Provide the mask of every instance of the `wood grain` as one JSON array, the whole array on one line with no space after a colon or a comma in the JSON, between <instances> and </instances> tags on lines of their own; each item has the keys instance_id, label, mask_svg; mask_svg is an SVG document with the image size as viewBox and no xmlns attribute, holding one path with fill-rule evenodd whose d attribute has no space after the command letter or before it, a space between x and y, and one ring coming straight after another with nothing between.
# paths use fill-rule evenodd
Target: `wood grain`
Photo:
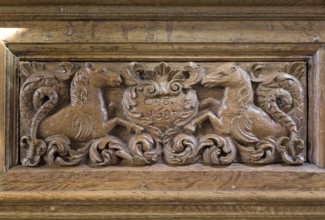
<instances>
[{"instance_id":1,"label":"wood grain","mask_svg":"<svg viewBox=\"0 0 325 220\"><path fill-rule=\"evenodd\" d=\"M217 43L277 43L281 44L286 43L325 43L325 37L325 21L321 20L312 22L308 21L201 21L196 21L59 21L55 22L47 21L1 21L0 24L3 28L13 28L17 29L16 33L3 39L7 44L14 43L108 43L208 43L212 44Z\"/></svg>"},{"instance_id":2,"label":"wood grain","mask_svg":"<svg viewBox=\"0 0 325 220\"><path fill-rule=\"evenodd\" d=\"M322 0L306 0L302 1L296 0L286 0L288 1L276 0L265 1L255 0L234 0L230 1L226 0L203 0L199 1L191 0L120 0L118 3L114 0L96 0L92 1L92 5L150 5L173 6L177 5L186 6L192 5L193 6L199 6L203 5L208 6L245 6L304 6L308 5L315 6L324 6L325 4ZM17 6L22 5L72 5L77 2L74 0L28 0L30 1L22 0L2 0L0 5L13 5ZM89 5L89 0L77 0L78 5Z\"/></svg>"},{"instance_id":3,"label":"wood grain","mask_svg":"<svg viewBox=\"0 0 325 220\"><path fill-rule=\"evenodd\" d=\"M46 20L134 20L206 20L286 20L290 19L297 20L320 20L324 19L324 2L316 0L299 1L295 0L286 1L274 0L265 2L256 0L251 0L247 1L239 0L230 1L220 0L207 1L207 0L200 1L188 0L184 1L158 0L154 1L144 0L123 0L116 2L109 0L101 1L97 0L93 1L88 6L86 0L76 1L71 0L67 1L58 0L52 1L47 0L35 1L16 0L12 1L5 0L0 2L0 19L7 20L37 20L41 21Z\"/></svg>"},{"instance_id":4,"label":"wood grain","mask_svg":"<svg viewBox=\"0 0 325 220\"><path fill-rule=\"evenodd\" d=\"M316 164L316 165L325 168L325 125L324 127L325 113L324 111L325 107L325 94L324 96L325 88L325 66L324 62L325 58L325 48L321 47L315 54L310 61L309 65L310 67L310 77L311 79L309 85L310 90L309 99L309 129L310 150L309 154L310 160Z\"/></svg>"},{"instance_id":5,"label":"wood grain","mask_svg":"<svg viewBox=\"0 0 325 220\"><path fill-rule=\"evenodd\" d=\"M323 4L307 4L304 7L292 5L280 4L262 4L252 7L245 3L234 7L228 4L210 3L205 2L201 3L188 2L188 4L178 2L172 4L170 1L142 4L138 2L132 5L128 4L114 4L114 2L108 2L101 4L95 2L90 7L85 4L75 5L59 4L60 2L56 0L56 4L51 3L43 5L35 4L17 5L3 5L0 9L0 19L5 20L37 20L41 21L48 20L85 20L89 19L94 20L168 20L188 20L192 21L197 19L204 20L286 20L290 19L309 20L321 20L325 17L324 12L325 8Z\"/></svg>"},{"instance_id":6,"label":"wood grain","mask_svg":"<svg viewBox=\"0 0 325 220\"><path fill-rule=\"evenodd\" d=\"M266 43L254 44L254 46L250 43L233 44L225 43L208 44L204 43L132 43L128 44L122 43L86 43L82 44L78 43L41 43L8 43L7 46L12 52L22 60L31 60L40 61L49 60L53 61L60 60L68 60L85 61L89 60L104 61L108 60L115 61L162 61L183 61L187 60L204 61L250 61L254 60L261 61L293 61L305 61L317 51L322 44L317 43L301 44L297 43L283 44L272 44Z\"/></svg>"},{"instance_id":7,"label":"wood grain","mask_svg":"<svg viewBox=\"0 0 325 220\"><path fill-rule=\"evenodd\" d=\"M323 112L324 106L324 48L313 55L325 42L325 2L321 0L273 0L269 1L251 0L204 0L200 1L190 0L119 0L93 0L90 7L89 0L3 0L0 4L0 32L12 28L21 28L12 35L1 36L3 41L14 54L25 60L52 61L105 61L109 60L122 61L190 61L308 61L309 69L309 132L310 162L324 167L324 137L322 133L324 118ZM3 93L5 89L2 85L0 93L1 115L0 126L0 166L0 219L188 219L325 219L325 199L325 177L324 170L311 164L306 164L300 167L289 167L278 165L252 167L238 164L222 167L213 167L198 165L179 167L166 166L160 164L143 168L137 167L122 167L92 168L85 166L69 168L41 167L34 169L15 166L7 172L2 172L6 142L5 114L13 108L5 108L6 98ZM0 47L0 82L4 86L5 70L4 49Z\"/></svg>"},{"instance_id":8,"label":"wood grain","mask_svg":"<svg viewBox=\"0 0 325 220\"><path fill-rule=\"evenodd\" d=\"M18 63L18 59L2 44L0 44L0 55L3 59L0 59L0 69L2 74L0 74L1 89L0 92L0 103L2 103L2 107L0 111L1 116L0 119L0 127L1 125L0 134L0 173L9 169L11 165L17 164L18 160L17 135L17 120L18 114L14 113L11 117L10 112L13 113L18 106L17 100L18 88L14 86L17 82L17 76L16 72Z\"/></svg>"},{"instance_id":9,"label":"wood grain","mask_svg":"<svg viewBox=\"0 0 325 220\"><path fill-rule=\"evenodd\" d=\"M269 192L253 191L249 192L217 191L190 191L175 192L153 191L148 192L130 191L121 191L117 192L107 191L90 192L86 191L74 192L68 191L66 192L20 192L2 193L0 200L1 207L0 214L0 219L51 219L55 218L82 219L141 219L144 217L147 219L213 219L217 218L230 219L322 219L325 214L324 203L324 194L309 191L301 192ZM303 199L304 203L300 203Z\"/></svg>"},{"instance_id":10,"label":"wood grain","mask_svg":"<svg viewBox=\"0 0 325 220\"><path fill-rule=\"evenodd\" d=\"M312 165L304 165L300 167L289 167L281 165L282 164L256 167L236 163L229 166L210 167L199 164L188 166L173 167L161 164L143 167L126 167L122 166L102 168L90 167L83 165L77 167L67 168L62 167L58 168L52 167L25 168L20 166L16 166L11 169L1 177L1 183L2 191L53 191L90 190L94 191L99 190L160 190L167 191L198 190L224 190L237 191L266 190L303 191L320 191L325 190L325 171Z\"/></svg>"}]
</instances>

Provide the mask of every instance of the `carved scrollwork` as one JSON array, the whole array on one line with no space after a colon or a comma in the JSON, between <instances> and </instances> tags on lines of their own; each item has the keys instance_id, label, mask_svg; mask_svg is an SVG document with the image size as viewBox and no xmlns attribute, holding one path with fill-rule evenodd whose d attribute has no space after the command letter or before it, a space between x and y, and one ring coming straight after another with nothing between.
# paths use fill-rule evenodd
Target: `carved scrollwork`
<instances>
[{"instance_id":1,"label":"carved scrollwork","mask_svg":"<svg viewBox=\"0 0 325 220\"><path fill-rule=\"evenodd\" d=\"M242 144L238 143L237 142L237 147L240 153L241 158L244 162L248 163L261 164L270 164L274 162L276 158L276 139L273 137L267 137L257 142L255 146L243 146Z\"/></svg>"},{"instance_id":2,"label":"carved scrollwork","mask_svg":"<svg viewBox=\"0 0 325 220\"><path fill-rule=\"evenodd\" d=\"M196 162L200 160L205 164L209 164L213 165L220 164L230 164L235 160L237 151L236 147L231 138L227 137L223 137L216 134L208 134L197 138L195 136L182 133L183 134L179 134L170 140L165 143L164 150L164 157L167 163L175 165L180 165L191 164Z\"/></svg>"},{"instance_id":3,"label":"carved scrollwork","mask_svg":"<svg viewBox=\"0 0 325 220\"><path fill-rule=\"evenodd\" d=\"M134 158L134 164L151 164L157 162L160 158L162 151L160 143L151 136L148 134L141 134L139 135L135 135L130 138L129 143L128 145Z\"/></svg>"},{"instance_id":4,"label":"carved scrollwork","mask_svg":"<svg viewBox=\"0 0 325 220\"><path fill-rule=\"evenodd\" d=\"M199 144L195 136L191 135L183 134L179 134L172 138L168 141L165 142L164 149L164 157L167 163L175 165L182 165L191 164L197 162L200 158L199 151L199 147L198 149Z\"/></svg>"},{"instance_id":5,"label":"carved scrollwork","mask_svg":"<svg viewBox=\"0 0 325 220\"><path fill-rule=\"evenodd\" d=\"M127 144L118 138L113 136L108 135L104 137L94 140L88 143L90 146L89 154L91 162L97 165L103 166L106 165L111 165L120 163L122 161L128 163L132 163L133 159L133 158L130 151L127 147Z\"/></svg>"},{"instance_id":6,"label":"carved scrollwork","mask_svg":"<svg viewBox=\"0 0 325 220\"><path fill-rule=\"evenodd\" d=\"M44 156L44 159L48 165L58 165L65 166L76 165L86 161L86 160L88 156L88 146L83 147L79 149L75 150L72 149L70 139L65 136L61 134L62 135L56 135L46 138L47 148L47 150Z\"/></svg>"},{"instance_id":7,"label":"carved scrollwork","mask_svg":"<svg viewBox=\"0 0 325 220\"><path fill-rule=\"evenodd\" d=\"M305 94L306 66L303 62L274 64L256 63L197 63L191 62L186 64L148 63L144 64L135 62L124 64L120 67L114 63L73 63L65 62L52 64L48 63L22 62L20 68L21 83L20 92L20 129L21 163L26 166L36 166L43 163L51 165L69 166L84 163L102 166L122 164L141 165L164 162L173 165L184 165L200 162L211 165L230 164L234 161L255 164L269 164L279 162L290 164L304 164L306 153L305 138Z\"/></svg>"},{"instance_id":8,"label":"carved scrollwork","mask_svg":"<svg viewBox=\"0 0 325 220\"><path fill-rule=\"evenodd\" d=\"M199 143L199 147L200 149L204 149L202 157L202 162L206 164L230 164L236 159L237 151L236 147L233 141L230 137L222 137L218 135L214 134L209 134L201 137L200 136Z\"/></svg>"}]
</instances>

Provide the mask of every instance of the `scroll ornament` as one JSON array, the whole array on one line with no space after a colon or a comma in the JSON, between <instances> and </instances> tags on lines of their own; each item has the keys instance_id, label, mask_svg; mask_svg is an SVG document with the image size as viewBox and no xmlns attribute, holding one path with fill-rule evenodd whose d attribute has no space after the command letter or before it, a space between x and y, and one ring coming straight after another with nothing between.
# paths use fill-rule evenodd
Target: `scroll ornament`
<instances>
[{"instance_id":1,"label":"scroll ornament","mask_svg":"<svg viewBox=\"0 0 325 220\"><path fill-rule=\"evenodd\" d=\"M301 164L305 162L306 146L299 132L304 122L304 90L299 78L303 76L301 65L292 64L277 71L268 71L264 63L256 63L245 69L236 63L230 62L207 69L202 65L192 62L186 64L179 68L174 68L165 62L148 69L144 64L134 62L124 66L118 71L93 63L76 64L62 61L56 68L47 68L47 64L34 62L22 62L20 66L21 85L20 92L20 146L24 153L20 163L26 166L36 166L42 164L69 166L85 163L97 166L124 164L129 165L144 165L164 162L173 165L182 165L200 162L213 165L230 164L235 161L253 164L269 164L282 161L288 164ZM122 114L116 115L108 107L106 95L115 88L124 88L123 96L120 101ZM219 99L212 97L201 100L197 93L199 87L209 89L210 94L222 90L224 95ZM117 127L127 129L127 135L118 135ZM204 128L208 123L213 129L207 132Z\"/></svg>"}]
</instances>

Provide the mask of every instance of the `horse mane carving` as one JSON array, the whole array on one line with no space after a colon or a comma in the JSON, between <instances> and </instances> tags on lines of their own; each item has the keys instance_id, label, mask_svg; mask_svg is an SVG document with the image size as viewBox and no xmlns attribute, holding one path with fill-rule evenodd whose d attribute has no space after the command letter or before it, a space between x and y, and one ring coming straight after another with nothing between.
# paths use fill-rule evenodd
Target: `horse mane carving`
<instances>
[{"instance_id":1,"label":"horse mane carving","mask_svg":"<svg viewBox=\"0 0 325 220\"><path fill-rule=\"evenodd\" d=\"M81 106L86 102L87 102L88 87L89 79L89 74L84 68L77 71L71 83L70 91L71 103L72 106Z\"/></svg>"}]
</instances>

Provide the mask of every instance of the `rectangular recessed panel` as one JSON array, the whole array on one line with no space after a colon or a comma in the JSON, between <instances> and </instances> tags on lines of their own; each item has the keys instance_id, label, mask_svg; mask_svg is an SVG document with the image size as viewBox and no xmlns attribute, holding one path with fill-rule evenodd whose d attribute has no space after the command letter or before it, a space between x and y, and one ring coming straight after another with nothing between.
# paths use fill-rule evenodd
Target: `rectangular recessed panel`
<instances>
[{"instance_id":1,"label":"rectangular recessed panel","mask_svg":"<svg viewBox=\"0 0 325 220\"><path fill-rule=\"evenodd\" d=\"M43 164L69 166L85 163L95 166L120 165L142 165L160 163L175 165L202 163L210 165L227 164L235 162L254 164L269 164L283 162L289 164L302 164L306 159L307 73L305 62L167 62L134 62L130 63L120 62L49 62L45 63L33 62L20 62L20 141L21 163L26 166L34 166Z\"/></svg>"}]
</instances>

